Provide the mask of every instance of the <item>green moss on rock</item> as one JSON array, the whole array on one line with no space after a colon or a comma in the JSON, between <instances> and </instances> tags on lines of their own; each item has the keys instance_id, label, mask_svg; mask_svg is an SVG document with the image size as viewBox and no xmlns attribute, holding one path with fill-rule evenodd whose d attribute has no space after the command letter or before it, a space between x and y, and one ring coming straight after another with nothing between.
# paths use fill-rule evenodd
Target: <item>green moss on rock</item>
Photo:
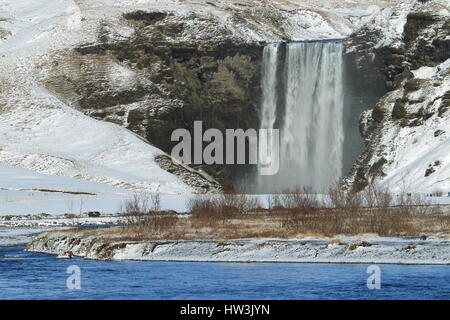
<instances>
[{"instance_id":1,"label":"green moss on rock","mask_svg":"<svg viewBox=\"0 0 450 320\"><path fill-rule=\"evenodd\" d=\"M421 86L425 81L426 80L420 79L411 79L407 81L406 81L404 86L406 91L409 92L411 92L419 90Z\"/></svg>"},{"instance_id":2,"label":"green moss on rock","mask_svg":"<svg viewBox=\"0 0 450 320\"><path fill-rule=\"evenodd\" d=\"M385 115L386 111L386 110L383 104L379 103L378 104L377 103L372 111L372 117L375 121L380 122L382 121Z\"/></svg>"},{"instance_id":3,"label":"green moss on rock","mask_svg":"<svg viewBox=\"0 0 450 320\"><path fill-rule=\"evenodd\" d=\"M405 106L406 102L405 99L401 98L403 99L397 99L397 100L394 105L391 116L392 116L393 119L401 119L406 117L407 115L407 111Z\"/></svg>"},{"instance_id":4,"label":"green moss on rock","mask_svg":"<svg viewBox=\"0 0 450 320\"><path fill-rule=\"evenodd\" d=\"M135 124L139 123L145 119L145 112L141 110L137 109L135 109L129 111L127 120L129 124Z\"/></svg>"}]
</instances>

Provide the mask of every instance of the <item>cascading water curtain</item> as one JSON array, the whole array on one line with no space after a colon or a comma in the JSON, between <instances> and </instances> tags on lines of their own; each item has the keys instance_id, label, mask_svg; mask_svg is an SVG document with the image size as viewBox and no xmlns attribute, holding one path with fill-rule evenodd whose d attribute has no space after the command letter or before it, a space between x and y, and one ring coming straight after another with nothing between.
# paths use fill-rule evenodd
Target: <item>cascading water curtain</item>
<instances>
[{"instance_id":1,"label":"cascading water curtain","mask_svg":"<svg viewBox=\"0 0 450 320\"><path fill-rule=\"evenodd\" d=\"M272 192L281 191L298 186L309 186L318 191L324 190L342 175L344 130L343 125L343 44L339 41L319 41L282 44L271 44L266 47L263 54L262 99L260 114L261 128L275 128L275 123L280 131L280 169L278 174L274 176L258 176L258 192ZM281 49L285 47L284 55L280 54ZM284 56L284 61L280 61L280 56Z\"/></svg>"}]
</instances>

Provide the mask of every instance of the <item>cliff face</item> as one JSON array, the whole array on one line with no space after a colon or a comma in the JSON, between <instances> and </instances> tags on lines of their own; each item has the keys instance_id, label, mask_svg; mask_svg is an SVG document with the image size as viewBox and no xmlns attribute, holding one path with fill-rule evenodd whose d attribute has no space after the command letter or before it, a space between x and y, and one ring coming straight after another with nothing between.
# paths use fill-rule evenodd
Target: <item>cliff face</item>
<instances>
[{"instance_id":1,"label":"cliff face","mask_svg":"<svg viewBox=\"0 0 450 320\"><path fill-rule=\"evenodd\" d=\"M227 31L216 31L222 36L215 39L175 40L182 35L185 27L182 22L175 23L175 14L160 12L150 12L136 11L124 14L120 21L122 30L128 27L129 37L119 38L114 36L114 27L105 22L98 31L96 42L79 45L74 50L61 52L51 57L48 63L50 67L47 74L41 79L48 89L55 93L73 107L94 118L114 122L124 126L147 139L152 143L167 152L171 151L170 133L177 128L190 128L195 120L203 120L205 126L219 128L241 128L256 127L256 110L259 94L259 66L261 58L262 48L259 43L245 43L241 40L232 41L227 35ZM214 21L203 22L213 31ZM198 18L193 15L186 18L190 22Z\"/></svg>"},{"instance_id":2,"label":"cliff face","mask_svg":"<svg viewBox=\"0 0 450 320\"><path fill-rule=\"evenodd\" d=\"M260 93L260 68L263 48L266 43L274 41L331 38L337 38L349 33L357 22L332 10L323 11L311 4L306 9L294 3L264 2L256 6L245 1L196 4L191 2L181 3L172 2L160 5L151 2L147 5L119 6L111 10L111 15L98 20L98 13L82 1L79 5L78 28L90 30L89 37L83 36L73 47L54 50L51 55L46 55L35 71L35 75L40 83L65 104L99 120L116 123L134 132L169 154L174 144L170 139L172 131L178 128L186 128L192 131L194 120L203 120L204 129L217 128L221 130L228 128L258 128L258 110ZM233 189L233 183L230 174L239 174L233 167L219 166L204 168L218 180L225 189Z\"/></svg>"},{"instance_id":3,"label":"cliff face","mask_svg":"<svg viewBox=\"0 0 450 320\"><path fill-rule=\"evenodd\" d=\"M450 141L448 137L449 125L447 110L449 105L450 76L450 23L449 6L447 1L409 1L401 1L395 6L382 10L380 14L354 34L350 36L347 42L349 56L353 56L353 67L359 72L363 70L368 83L384 83L384 88L387 92L376 104L374 108L362 114L360 124L360 130L366 141L366 150L352 169L348 183L356 190L360 190L372 182L377 181L383 186L396 190L436 193L448 192L450 185L450 155L446 146Z\"/></svg>"}]
</instances>

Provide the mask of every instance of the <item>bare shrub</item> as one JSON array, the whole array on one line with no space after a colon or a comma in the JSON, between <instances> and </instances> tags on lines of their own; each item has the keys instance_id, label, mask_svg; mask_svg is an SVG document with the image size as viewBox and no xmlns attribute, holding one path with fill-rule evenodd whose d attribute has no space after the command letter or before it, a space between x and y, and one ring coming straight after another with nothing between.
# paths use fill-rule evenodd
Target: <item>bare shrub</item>
<instances>
[{"instance_id":1,"label":"bare shrub","mask_svg":"<svg viewBox=\"0 0 450 320\"><path fill-rule=\"evenodd\" d=\"M207 219L212 222L216 221L220 221L224 222L228 220L257 209L259 205L258 199L248 195L235 193L226 193L228 194L214 195L198 195L187 200L187 208L193 218Z\"/></svg>"},{"instance_id":2,"label":"bare shrub","mask_svg":"<svg viewBox=\"0 0 450 320\"><path fill-rule=\"evenodd\" d=\"M171 229L177 224L178 218L161 210L160 199L160 195L157 193L146 194L148 193L135 193L130 199L126 200L121 210L124 217L123 223L125 227L134 231L139 234L143 234L158 231L165 231Z\"/></svg>"},{"instance_id":3,"label":"bare shrub","mask_svg":"<svg viewBox=\"0 0 450 320\"><path fill-rule=\"evenodd\" d=\"M372 208L390 208L393 204L393 197L389 190L385 188L381 188L373 184L370 184L361 192L363 200L363 204L367 207Z\"/></svg>"},{"instance_id":4,"label":"bare shrub","mask_svg":"<svg viewBox=\"0 0 450 320\"><path fill-rule=\"evenodd\" d=\"M280 210L283 209L282 202L281 197L282 199L282 194L278 193L274 194L270 194L267 199L267 207L269 212L275 212Z\"/></svg>"},{"instance_id":5,"label":"bare shrub","mask_svg":"<svg viewBox=\"0 0 450 320\"><path fill-rule=\"evenodd\" d=\"M218 197L217 201L217 205L222 211L222 216L231 217L238 215L249 213L249 212L258 208L259 206L259 202L257 198L245 194L235 193L226 193L228 194L223 194Z\"/></svg>"},{"instance_id":6,"label":"bare shrub","mask_svg":"<svg viewBox=\"0 0 450 320\"><path fill-rule=\"evenodd\" d=\"M157 212L161 211L161 198L159 193L150 193L149 200L150 200L151 210L155 212Z\"/></svg>"},{"instance_id":7,"label":"bare shrub","mask_svg":"<svg viewBox=\"0 0 450 320\"><path fill-rule=\"evenodd\" d=\"M280 204L285 209L283 212L281 222L281 226L289 230L298 230L307 228L306 224L313 224L315 221L314 217L322 207L322 204L318 197L317 193L310 188L306 187L301 188L297 187L290 191L285 191L280 197Z\"/></svg>"},{"instance_id":8,"label":"bare shrub","mask_svg":"<svg viewBox=\"0 0 450 320\"><path fill-rule=\"evenodd\" d=\"M123 223L124 225L128 226L137 224L149 211L148 199L145 193L134 193L132 197L126 200L124 204L122 205L121 212L124 218Z\"/></svg>"},{"instance_id":9,"label":"bare shrub","mask_svg":"<svg viewBox=\"0 0 450 320\"><path fill-rule=\"evenodd\" d=\"M197 218L204 218L214 216L216 212L216 204L214 199L212 195L208 194L197 195L188 199L186 205L188 211L192 217Z\"/></svg>"},{"instance_id":10,"label":"bare shrub","mask_svg":"<svg viewBox=\"0 0 450 320\"><path fill-rule=\"evenodd\" d=\"M310 234L332 236L343 234L348 235L367 233L374 233L384 236L416 235L426 232L450 232L450 215L442 212L441 207L432 203L429 198L411 194L398 194L394 195L387 190L375 186L371 186L358 194L353 194L330 187L330 195L320 196L309 188L298 188L268 197L269 211L259 210L258 199L252 196L240 194L196 195L187 200L187 208L190 213L190 218L177 219L174 214L161 211L159 195L135 194L124 205L126 237L137 236L141 238L202 239L222 238L227 239L245 237L293 237L303 234Z\"/></svg>"},{"instance_id":11,"label":"bare shrub","mask_svg":"<svg viewBox=\"0 0 450 320\"><path fill-rule=\"evenodd\" d=\"M406 234L415 234L421 230L428 230L439 223L431 221L440 221L439 230L445 229L449 219L443 214L440 207L431 203L426 197L420 195L400 194L394 197L390 191L370 184L364 191L355 194L342 189L336 184L331 187L325 201L320 201L317 195L309 189L295 189L276 196L272 203L278 203L280 209L272 209L272 212L277 212L280 217L281 227L288 231L294 231L298 233L317 233L329 235L342 234L375 233L385 236L390 236Z\"/></svg>"}]
</instances>

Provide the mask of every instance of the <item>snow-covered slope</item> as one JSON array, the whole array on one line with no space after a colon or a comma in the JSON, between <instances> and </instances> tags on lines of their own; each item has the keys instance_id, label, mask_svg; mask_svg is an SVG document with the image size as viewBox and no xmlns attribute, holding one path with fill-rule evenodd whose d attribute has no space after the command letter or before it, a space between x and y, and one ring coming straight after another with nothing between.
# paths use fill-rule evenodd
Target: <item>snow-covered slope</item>
<instances>
[{"instance_id":1,"label":"snow-covered slope","mask_svg":"<svg viewBox=\"0 0 450 320\"><path fill-rule=\"evenodd\" d=\"M105 184L59 176L39 173L34 171L4 164L0 164L0 191L26 191L30 192L35 191L46 192L44 191L59 193L74 194L78 193L83 195L83 193L95 195L102 194L128 194L132 192ZM27 189L23 188L27 185Z\"/></svg>"},{"instance_id":2,"label":"snow-covered slope","mask_svg":"<svg viewBox=\"0 0 450 320\"><path fill-rule=\"evenodd\" d=\"M406 107L409 114L421 114L425 109L427 119L404 126L395 121L385 123L380 143L383 149L380 155L388 161L383 170L386 175L381 180L382 185L398 191L402 190L427 193L440 193L445 194L450 191L450 120L447 113L439 117L439 108L449 100L443 97L450 92L450 58L446 61L434 68L424 67L414 71L415 79L425 80L419 90L409 94L409 100L418 101L414 103L408 103ZM402 98L405 89L394 91L383 99L390 101L390 105L393 109L396 100Z\"/></svg>"},{"instance_id":3,"label":"snow-covered slope","mask_svg":"<svg viewBox=\"0 0 450 320\"><path fill-rule=\"evenodd\" d=\"M445 0L426 1L404 0L391 7L383 10L350 38L348 50L360 58L357 64L378 63L377 67L386 83L386 87L389 91L377 104L374 109L364 113L361 118L361 130L367 142L367 148L353 169L350 179L356 189L360 189L369 183L374 181L394 191L446 194L450 191L450 115L448 111L450 104L450 3Z\"/></svg>"},{"instance_id":4,"label":"snow-covered slope","mask_svg":"<svg viewBox=\"0 0 450 320\"><path fill-rule=\"evenodd\" d=\"M0 5L0 29L4 35L0 41L0 162L6 164L29 169L41 173L63 176L79 179L76 191L90 192L92 184L87 183L83 186L82 181L93 181L131 190L157 191L170 194L190 193L194 190L171 174L161 169L154 161L154 157L163 153L133 133L118 125L92 119L69 107L44 88L35 77L36 71L42 72L41 62L56 50L72 47L80 41L85 41L91 37L89 26L80 26L81 19L80 2L68 0L3 1ZM40 184L30 185L24 181L20 188L46 188L44 178ZM8 178L3 175L4 180L0 181L0 188L11 182L7 180L16 172L12 171ZM93 29L98 21L91 21ZM3 167L2 172L7 172L9 167Z\"/></svg>"},{"instance_id":5,"label":"snow-covered slope","mask_svg":"<svg viewBox=\"0 0 450 320\"><path fill-rule=\"evenodd\" d=\"M158 190L163 193L178 193L189 192L189 188L172 175L162 170L154 161L154 157L162 152L145 142L134 134L115 124L98 121L85 116L77 111L65 106L45 90L32 84L18 88L12 84L15 94L14 108L4 109L1 115L0 131L1 141L0 161L4 163L34 170L38 172L57 175L63 175L76 178L104 183L129 189L145 190L154 191ZM26 93L21 90L27 89Z\"/></svg>"}]
</instances>

